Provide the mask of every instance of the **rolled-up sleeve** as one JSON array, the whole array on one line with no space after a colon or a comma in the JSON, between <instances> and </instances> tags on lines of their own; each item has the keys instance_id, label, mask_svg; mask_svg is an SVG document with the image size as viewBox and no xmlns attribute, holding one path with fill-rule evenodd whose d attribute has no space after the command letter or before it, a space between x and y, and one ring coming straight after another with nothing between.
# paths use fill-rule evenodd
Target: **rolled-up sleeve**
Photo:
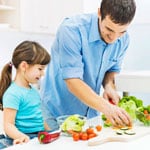
<instances>
[{"instance_id":1,"label":"rolled-up sleeve","mask_svg":"<svg viewBox=\"0 0 150 150\"><path fill-rule=\"evenodd\" d=\"M60 28L60 30L62 31L58 32L59 36L59 47L60 51L59 51L61 58L59 58L60 60L60 66L62 74L63 79L72 78L78 78L83 79L83 68L84 66L82 61L82 57L81 53L82 53L81 45L82 45L79 32L77 28L75 27L70 28L66 27Z\"/></svg>"}]
</instances>

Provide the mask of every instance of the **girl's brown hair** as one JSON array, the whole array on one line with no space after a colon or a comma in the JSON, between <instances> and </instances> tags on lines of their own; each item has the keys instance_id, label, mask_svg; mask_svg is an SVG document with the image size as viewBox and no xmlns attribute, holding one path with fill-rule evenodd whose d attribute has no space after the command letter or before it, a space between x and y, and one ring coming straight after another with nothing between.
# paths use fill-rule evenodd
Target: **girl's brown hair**
<instances>
[{"instance_id":1,"label":"girl's brown hair","mask_svg":"<svg viewBox=\"0 0 150 150\"><path fill-rule=\"evenodd\" d=\"M46 65L50 62L50 55L44 47L43 47L38 43L34 41L24 41L18 45L15 49L12 56L12 61L6 64L2 70L1 74L0 83L0 109L3 110L2 104L2 98L4 93L11 83L12 81L12 66L14 66L17 70L19 65L22 61L26 61L28 64L33 65L35 64Z\"/></svg>"}]
</instances>

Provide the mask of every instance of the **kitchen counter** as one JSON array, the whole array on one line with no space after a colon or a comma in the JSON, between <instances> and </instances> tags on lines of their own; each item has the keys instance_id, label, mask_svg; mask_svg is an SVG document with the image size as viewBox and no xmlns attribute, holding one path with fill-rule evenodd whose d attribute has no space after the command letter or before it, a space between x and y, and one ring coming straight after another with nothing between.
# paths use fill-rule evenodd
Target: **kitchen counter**
<instances>
[{"instance_id":1,"label":"kitchen counter","mask_svg":"<svg viewBox=\"0 0 150 150\"><path fill-rule=\"evenodd\" d=\"M51 143L43 145L38 142L37 138L36 138L32 140L28 143L26 144L18 145L7 148L5 149L10 150L19 150L23 149L32 150L61 150L59 149L68 150L119 150L117 149L126 150L132 150L136 148L136 150L140 149L140 150L144 149L146 150L147 148L147 144L149 143L150 135L148 135L141 138L133 140L135 141L125 142L111 142L100 145L94 146L89 146L87 145L87 141L80 141L74 142L72 139L72 138L62 136L57 140Z\"/></svg>"},{"instance_id":2,"label":"kitchen counter","mask_svg":"<svg viewBox=\"0 0 150 150\"><path fill-rule=\"evenodd\" d=\"M137 92L150 93L150 70L147 70L143 71L125 71L119 72L121 73L117 75L115 79L115 82L117 91L126 92Z\"/></svg>"},{"instance_id":3,"label":"kitchen counter","mask_svg":"<svg viewBox=\"0 0 150 150\"><path fill-rule=\"evenodd\" d=\"M32 150L30 149L41 150L58 150L62 149L67 150L119 150L132 150L136 148L136 150L147 149L147 143L149 143L150 139L150 134L147 134L142 136L141 137L129 139L128 141L124 142L110 142L104 143L100 145L92 146L88 146L88 141L72 141L74 140L70 137L69 137L62 135L56 140L51 143L45 144L40 144L37 138L34 139L25 144L19 145L15 145L8 148L5 148L5 150L14 150L27 149ZM146 126L145 131L143 128L140 133L145 132L145 134L148 130L148 133L150 133L150 128ZM100 138L104 136L105 136L103 132L104 129L102 129L102 130L99 134ZM95 120L95 123L98 119L97 118L93 118L93 120ZM91 123L94 122L90 120ZM109 132L106 133L109 134ZM91 139L94 140L94 139L95 138ZM138 134L138 129L137 132ZM128 135L131 136L133 135ZM108 131L110 131L109 129ZM116 136L118 136L117 134ZM97 136L96 138L98 138Z\"/></svg>"}]
</instances>

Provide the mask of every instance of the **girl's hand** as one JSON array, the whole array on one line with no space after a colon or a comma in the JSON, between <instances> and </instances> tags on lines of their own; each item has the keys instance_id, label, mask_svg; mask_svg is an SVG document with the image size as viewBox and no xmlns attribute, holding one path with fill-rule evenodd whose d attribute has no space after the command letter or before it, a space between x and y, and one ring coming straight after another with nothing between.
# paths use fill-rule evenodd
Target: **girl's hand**
<instances>
[{"instance_id":1,"label":"girl's hand","mask_svg":"<svg viewBox=\"0 0 150 150\"><path fill-rule=\"evenodd\" d=\"M14 140L13 143L14 144L21 144L26 143L30 140L29 136L25 135L21 136L21 137Z\"/></svg>"}]
</instances>

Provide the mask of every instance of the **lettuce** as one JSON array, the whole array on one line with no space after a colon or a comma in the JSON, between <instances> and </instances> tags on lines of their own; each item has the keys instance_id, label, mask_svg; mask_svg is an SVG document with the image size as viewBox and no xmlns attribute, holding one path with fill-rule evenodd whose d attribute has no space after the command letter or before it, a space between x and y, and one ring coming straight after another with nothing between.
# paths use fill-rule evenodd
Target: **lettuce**
<instances>
[{"instance_id":1,"label":"lettuce","mask_svg":"<svg viewBox=\"0 0 150 150\"><path fill-rule=\"evenodd\" d=\"M131 96L126 96L124 97L120 100L118 106L119 104L119 107L123 108L125 111L126 109L126 111L134 121L135 120L137 119L136 114L137 109L142 108L143 108L143 101L139 99L135 98L137 97Z\"/></svg>"},{"instance_id":2,"label":"lettuce","mask_svg":"<svg viewBox=\"0 0 150 150\"><path fill-rule=\"evenodd\" d=\"M85 123L85 121L82 117L81 119L80 116L75 114L76 115L72 115L66 118L64 122L62 123L61 127L62 131L65 131L63 132L71 130L79 132L82 131L82 128Z\"/></svg>"}]
</instances>

